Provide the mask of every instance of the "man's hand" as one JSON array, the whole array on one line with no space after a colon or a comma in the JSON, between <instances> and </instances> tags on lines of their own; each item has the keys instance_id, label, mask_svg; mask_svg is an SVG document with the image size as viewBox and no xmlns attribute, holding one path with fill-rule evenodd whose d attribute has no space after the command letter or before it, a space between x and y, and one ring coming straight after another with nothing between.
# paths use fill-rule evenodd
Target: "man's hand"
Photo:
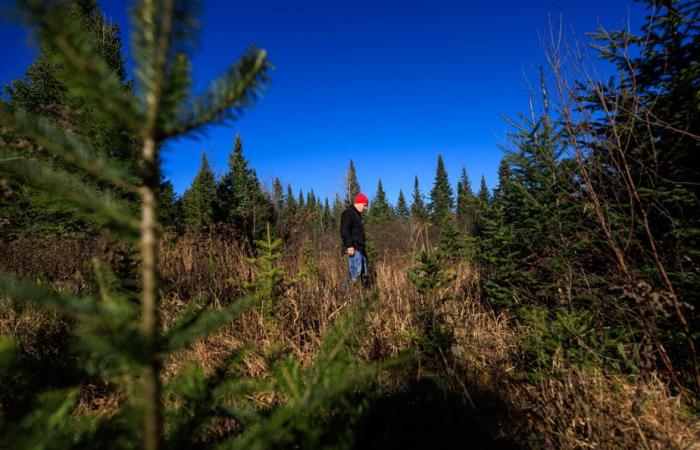
<instances>
[{"instance_id":1,"label":"man's hand","mask_svg":"<svg viewBox=\"0 0 700 450\"><path fill-rule=\"evenodd\" d=\"M351 256L353 256L355 252L355 251L354 247L348 247L347 249L347 253Z\"/></svg>"}]
</instances>

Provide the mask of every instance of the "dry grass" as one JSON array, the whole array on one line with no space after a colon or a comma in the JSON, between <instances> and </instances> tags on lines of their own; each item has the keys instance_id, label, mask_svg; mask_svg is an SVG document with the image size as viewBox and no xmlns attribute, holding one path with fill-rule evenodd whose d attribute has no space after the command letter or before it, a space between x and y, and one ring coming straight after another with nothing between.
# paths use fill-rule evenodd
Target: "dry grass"
<instances>
[{"instance_id":1,"label":"dry grass","mask_svg":"<svg viewBox=\"0 0 700 450\"><path fill-rule=\"evenodd\" d=\"M519 331L505 313L496 314L479 300L479 275L471 265L464 263L451 267L456 279L444 293L454 299L440 306L454 328L455 343L438 364L439 374L454 391L481 409L479 393L490 392L514 410L512 417L493 419L512 423L498 426L502 432L537 446L537 438L543 448L698 448L699 423L658 379L633 384L627 378L571 368L564 378L548 378L538 386L516 381ZM372 266L375 276L373 287L361 289L344 289L347 273L345 258L334 248L332 236L319 238L314 247L299 245L285 249L281 265L285 273L282 293L269 314L256 307L212 336L181 352L167 364L164 376L169 380L186 361L198 361L208 373L220 366L231 354L252 343L253 349L244 360L244 372L257 378L269 376L268 355L278 349L307 365L315 358L323 337L338 317L362 296L371 293L361 357L374 361L390 359L414 345L413 337L421 332L417 314L426 304L407 279L406 270L416 264L411 254L382 251ZM166 238L161 245L163 327L169 327L194 295L208 295L219 306L235 301L244 291L245 282L257 276L241 246L218 236ZM105 247L97 242L77 243L34 244L26 241L4 247L14 254L1 260L3 266L30 278L42 260L53 266L45 266L40 272L62 288L83 289L85 264ZM4 305L0 314L0 334L17 336L23 353L41 357L46 352L60 353L67 324L55 315L29 307L18 310ZM107 414L116 406L116 399L101 388L88 388L81 406ZM280 400L268 396L257 399L260 406L269 406ZM402 380L396 378L386 390L401 389ZM227 423L212 429L213 435L224 433ZM62 253L76 260L71 263L62 262ZM421 370L407 375L421 377ZM71 286L70 280L83 280Z\"/></svg>"},{"instance_id":2,"label":"dry grass","mask_svg":"<svg viewBox=\"0 0 700 450\"><path fill-rule=\"evenodd\" d=\"M545 448L579 449L591 448L600 449L634 448L639 449L700 449L700 422L685 409L679 397L672 396L662 381L656 377L635 383L623 376L614 376L597 371L569 368L562 379L551 378L541 382L539 386L531 386L521 395L535 406L537 420L533 421L532 426L542 438Z\"/></svg>"}]
</instances>

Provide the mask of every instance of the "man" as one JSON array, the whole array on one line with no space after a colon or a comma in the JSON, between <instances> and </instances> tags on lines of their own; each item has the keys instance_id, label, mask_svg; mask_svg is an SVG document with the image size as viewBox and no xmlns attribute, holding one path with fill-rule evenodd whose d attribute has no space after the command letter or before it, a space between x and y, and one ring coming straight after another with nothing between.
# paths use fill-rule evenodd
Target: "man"
<instances>
[{"instance_id":1,"label":"man","mask_svg":"<svg viewBox=\"0 0 700 450\"><path fill-rule=\"evenodd\" d=\"M364 194L359 193L354 200L354 204L350 206L342 213L340 223L340 234L345 251L349 256L349 263L350 279L351 283L355 282L358 276L366 275L367 267L365 239L365 232L362 220L362 214L366 211L368 204L368 199Z\"/></svg>"}]
</instances>

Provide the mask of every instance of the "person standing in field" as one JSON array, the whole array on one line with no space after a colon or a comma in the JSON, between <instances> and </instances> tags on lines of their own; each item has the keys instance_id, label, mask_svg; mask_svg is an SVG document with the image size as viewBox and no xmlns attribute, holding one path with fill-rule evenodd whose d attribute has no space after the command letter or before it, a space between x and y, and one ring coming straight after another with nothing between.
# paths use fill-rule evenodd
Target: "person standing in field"
<instances>
[{"instance_id":1,"label":"person standing in field","mask_svg":"<svg viewBox=\"0 0 700 450\"><path fill-rule=\"evenodd\" d=\"M353 285L357 278L366 275L367 271L365 232L362 217L366 210L368 205L368 199L364 194L358 193L354 200L354 204L349 206L341 215L340 226L340 234L343 246L349 258L349 265L350 281Z\"/></svg>"}]
</instances>

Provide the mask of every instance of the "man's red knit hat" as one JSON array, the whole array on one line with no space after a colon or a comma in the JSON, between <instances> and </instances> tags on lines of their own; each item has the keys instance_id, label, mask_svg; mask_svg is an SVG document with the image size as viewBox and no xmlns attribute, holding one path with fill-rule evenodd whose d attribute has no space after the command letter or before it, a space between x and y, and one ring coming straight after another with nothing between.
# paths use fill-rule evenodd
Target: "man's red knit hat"
<instances>
[{"instance_id":1,"label":"man's red knit hat","mask_svg":"<svg viewBox=\"0 0 700 450\"><path fill-rule=\"evenodd\" d=\"M354 204L356 204L360 203L366 205L368 205L368 201L367 197L363 194L362 193L358 193L356 197L355 196Z\"/></svg>"}]
</instances>

